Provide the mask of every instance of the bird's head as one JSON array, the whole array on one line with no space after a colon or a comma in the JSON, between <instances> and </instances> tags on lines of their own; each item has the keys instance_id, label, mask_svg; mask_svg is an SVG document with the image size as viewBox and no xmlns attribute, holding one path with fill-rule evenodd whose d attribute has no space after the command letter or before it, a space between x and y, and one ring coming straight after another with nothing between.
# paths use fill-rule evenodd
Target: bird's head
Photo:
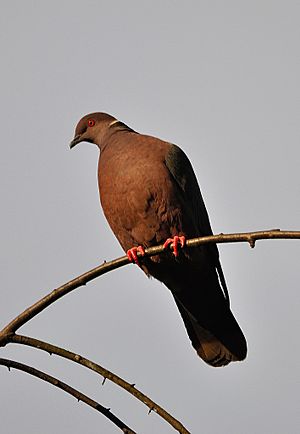
<instances>
[{"instance_id":1,"label":"bird's head","mask_svg":"<svg viewBox=\"0 0 300 434\"><path fill-rule=\"evenodd\" d=\"M102 140L110 128L119 121L109 114L97 112L99 113L92 113L84 116L78 123L75 130L75 134L73 139L70 144L70 148L72 148L79 143L83 141L96 144L100 147L102 143Z\"/></svg>"}]
</instances>

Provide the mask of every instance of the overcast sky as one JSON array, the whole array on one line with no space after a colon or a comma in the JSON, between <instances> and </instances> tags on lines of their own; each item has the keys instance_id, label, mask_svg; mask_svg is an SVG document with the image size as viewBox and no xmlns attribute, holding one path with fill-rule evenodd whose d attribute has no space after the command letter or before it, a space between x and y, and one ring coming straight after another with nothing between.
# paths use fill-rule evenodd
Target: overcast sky
<instances>
[{"instance_id":1,"label":"overcast sky","mask_svg":"<svg viewBox=\"0 0 300 434\"><path fill-rule=\"evenodd\" d=\"M27 1L3 2L0 15L1 55L0 105L1 109L1 226L1 288L0 321L3 326L25 308L59 285L106 260L122 256L122 251L104 219L99 203L96 177L98 152L95 146L83 143L70 152L68 145L73 136L75 125L82 115L94 111L108 112L140 132L154 135L180 145L189 156L201 187L214 231L228 233L276 228L300 230L299 181L299 100L299 37L300 1L175 1ZM192 348L171 294L157 281L147 279L136 266L130 265L102 277L57 302L21 329L21 333L45 340L82 354L133 383L176 417L193 433L273 434L296 433L299 377L299 264L300 242L296 240L259 241L253 251L247 244L229 244L220 246L221 258L231 297L232 309L246 336L249 350L247 360L218 370L205 365ZM23 373L0 367L0 405L1 432L6 434L99 433L112 434L119 431L106 418L57 389ZM139 434L174 433L172 428L133 397L108 381L101 387L101 378L83 368L37 350L8 345L0 354L44 370L73 385L111 409Z\"/></svg>"}]
</instances>

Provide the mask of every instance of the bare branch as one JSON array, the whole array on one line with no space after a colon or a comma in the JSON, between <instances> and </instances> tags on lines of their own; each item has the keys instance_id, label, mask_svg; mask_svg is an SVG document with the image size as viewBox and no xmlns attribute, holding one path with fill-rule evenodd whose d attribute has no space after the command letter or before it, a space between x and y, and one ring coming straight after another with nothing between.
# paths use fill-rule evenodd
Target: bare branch
<instances>
[{"instance_id":1,"label":"bare branch","mask_svg":"<svg viewBox=\"0 0 300 434\"><path fill-rule=\"evenodd\" d=\"M189 431L177 420L161 407L136 388L134 385L127 382L115 374L88 359L85 358L80 355L67 350L42 341L40 340L25 336L19 335L12 335L9 339L10 342L21 344L43 350L51 354L55 354L61 357L68 359L81 365L97 373L109 380L120 386L142 402L152 411L156 413L160 416L181 434L189 434Z\"/></svg>"},{"instance_id":2,"label":"bare branch","mask_svg":"<svg viewBox=\"0 0 300 434\"><path fill-rule=\"evenodd\" d=\"M24 311L8 324L0 333L0 346L5 346L9 335L14 333L23 325L47 307L59 299L73 290L110 271L121 267L129 263L127 256L126 256L107 262L77 277L65 284L55 289ZM195 247L203 244L216 243L248 242L253 248L256 240L265 239L300 239L300 231L282 231L276 228L275 230L252 232L248 233L228 234L223 234L208 236L187 240L186 247ZM162 245L146 249L145 256L153 256L161 253L165 250Z\"/></svg>"},{"instance_id":3,"label":"bare branch","mask_svg":"<svg viewBox=\"0 0 300 434\"><path fill-rule=\"evenodd\" d=\"M189 433L180 423L134 387L120 378L96 364L80 356L60 348L47 343L23 336L16 336L15 332L23 325L61 297L101 275L118 268L129 263L127 256L124 256L115 260L109 262L105 262L101 265L85 273L54 290L25 310L0 331L0 346L4 346L10 342L21 343L39 348L49 352L57 354L81 364L103 375L104 379L108 378L123 387L147 405L152 410L158 413L181 433ZM275 228L274 230L231 234L222 234L203 237L187 240L186 247L194 247L205 244L212 243L248 242L254 248L256 240L267 239L300 239L300 231L281 231ZM0 359L0 364L17 368L36 376L45 376L45 380L67 391L66 387L75 392L73 394L81 393L56 379L25 365L4 359ZM163 244L146 250L145 255L150 256L159 254L164 251ZM99 411L102 406L91 399L89 405L91 405ZM173 426L174 421L180 425ZM109 410L103 407L107 413ZM130 430L124 432L134 432ZM67 386L64 388L59 385ZM85 402L85 399L79 398ZM82 395L89 400L89 398Z\"/></svg>"},{"instance_id":4,"label":"bare branch","mask_svg":"<svg viewBox=\"0 0 300 434\"><path fill-rule=\"evenodd\" d=\"M246 233L226 234L222 234L216 235L191 239L187 241L187 246L191 247L195 247L201 244L214 243L229 243L244 242L248 242L253 249L257 240L270 239L300 239L300 231L283 231L279 229L271 229L273 230L259 231Z\"/></svg>"},{"instance_id":5,"label":"bare branch","mask_svg":"<svg viewBox=\"0 0 300 434\"><path fill-rule=\"evenodd\" d=\"M38 378L55 386L69 394L73 396L79 401L81 401L85 403L101 413L105 416L119 428L125 433L130 434L137 434L132 430L124 423L110 411L110 409L104 407L100 404L67 384L61 381L56 378L51 376L46 373L36 369L30 366L8 359L0 358L0 365L7 366L9 370L13 368L20 370Z\"/></svg>"}]
</instances>

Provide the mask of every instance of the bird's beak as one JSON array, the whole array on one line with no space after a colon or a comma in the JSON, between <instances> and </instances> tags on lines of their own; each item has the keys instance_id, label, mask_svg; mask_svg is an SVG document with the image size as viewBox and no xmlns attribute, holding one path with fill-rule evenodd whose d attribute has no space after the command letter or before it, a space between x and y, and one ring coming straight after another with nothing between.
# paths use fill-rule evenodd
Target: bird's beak
<instances>
[{"instance_id":1,"label":"bird's beak","mask_svg":"<svg viewBox=\"0 0 300 434\"><path fill-rule=\"evenodd\" d=\"M82 137L81 134L77 134L79 135L76 135L72 141L71 140L69 147L70 145L70 149L71 149L75 146L82 141Z\"/></svg>"}]
</instances>

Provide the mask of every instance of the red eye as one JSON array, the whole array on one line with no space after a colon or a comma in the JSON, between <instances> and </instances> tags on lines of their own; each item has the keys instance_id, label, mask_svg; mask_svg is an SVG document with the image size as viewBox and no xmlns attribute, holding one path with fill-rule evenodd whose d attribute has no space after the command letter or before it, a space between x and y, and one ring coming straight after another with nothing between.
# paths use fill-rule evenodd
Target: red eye
<instances>
[{"instance_id":1,"label":"red eye","mask_svg":"<svg viewBox=\"0 0 300 434\"><path fill-rule=\"evenodd\" d=\"M93 119L89 119L88 121L88 125L89 127L93 127L95 124L95 120Z\"/></svg>"}]
</instances>

